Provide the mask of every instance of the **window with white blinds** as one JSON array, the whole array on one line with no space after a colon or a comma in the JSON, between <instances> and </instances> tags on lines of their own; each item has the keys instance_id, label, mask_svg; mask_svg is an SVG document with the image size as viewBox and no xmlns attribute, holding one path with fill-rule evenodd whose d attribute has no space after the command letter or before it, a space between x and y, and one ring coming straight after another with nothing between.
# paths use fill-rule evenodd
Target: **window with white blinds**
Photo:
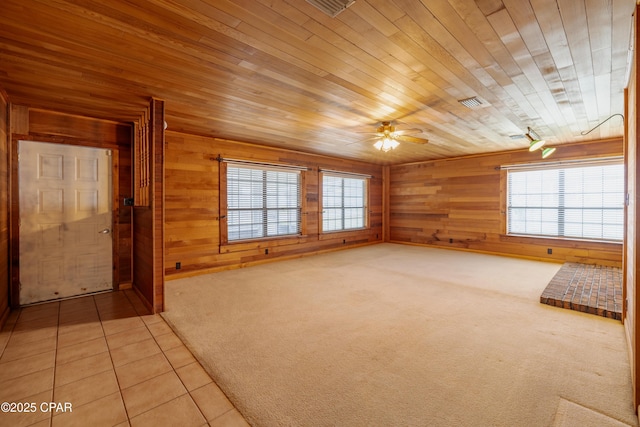
<instances>
[{"instance_id":1,"label":"window with white blinds","mask_svg":"<svg viewBox=\"0 0 640 427\"><path fill-rule=\"evenodd\" d=\"M327 232L344 230L359 229L365 228L366 224L366 196L367 178L335 175L324 173L322 179L322 231Z\"/></svg>"},{"instance_id":2,"label":"window with white blinds","mask_svg":"<svg viewBox=\"0 0 640 427\"><path fill-rule=\"evenodd\" d=\"M287 235L296 235L301 233L301 182L300 171L286 171L273 168L256 166L243 166L229 165L227 169L227 217L228 241Z\"/></svg>"},{"instance_id":3,"label":"window with white blinds","mask_svg":"<svg viewBox=\"0 0 640 427\"><path fill-rule=\"evenodd\" d=\"M562 167L547 169L519 170L508 170L507 230L508 234L549 236L616 241L623 241L624 185L624 168L621 162L613 164Z\"/></svg>"}]
</instances>

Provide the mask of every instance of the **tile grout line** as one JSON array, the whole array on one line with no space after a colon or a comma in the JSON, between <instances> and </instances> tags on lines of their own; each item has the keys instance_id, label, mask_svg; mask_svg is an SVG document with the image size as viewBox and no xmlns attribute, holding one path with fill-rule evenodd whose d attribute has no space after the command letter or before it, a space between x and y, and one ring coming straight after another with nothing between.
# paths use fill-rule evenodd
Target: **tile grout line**
<instances>
[{"instance_id":1,"label":"tile grout line","mask_svg":"<svg viewBox=\"0 0 640 427\"><path fill-rule=\"evenodd\" d=\"M188 387L178 373L176 369L168 358L167 358L165 350L161 347L152 331L149 329L149 325L143 320L143 325L144 323L145 327L149 332L151 334L152 338L161 351L163 356L167 361L171 367L172 371L174 372L178 379L185 389L186 393L193 402L198 409L198 410L207 424L208 424L208 421L206 416L200 407L197 402L193 397ZM143 412L144 413L148 412L162 405L162 404L152 408L149 408L147 411ZM194 356L194 360L199 364L199 362L195 358ZM166 324L162 318L161 317L161 321ZM171 328L171 333L175 333ZM173 399L175 399L184 395L182 395L175 398ZM137 414L142 416L142 412L141 414ZM209 375L208 372L207 375ZM168 402L163 403L164 404Z\"/></svg>"},{"instance_id":2,"label":"tile grout line","mask_svg":"<svg viewBox=\"0 0 640 427\"><path fill-rule=\"evenodd\" d=\"M54 363L53 376L51 396L51 401L55 403L56 395L56 375L58 366L57 359L58 351L59 347L60 325L61 310L61 306L60 302L57 302L58 308L56 330L56 340L54 354ZM49 422L49 426L52 427L53 425L53 412L49 410L49 417L48 415Z\"/></svg>"},{"instance_id":3,"label":"tile grout line","mask_svg":"<svg viewBox=\"0 0 640 427\"><path fill-rule=\"evenodd\" d=\"M15 320L11 325L10 329L8 331L8 337L2 348L0 352L0 359L1 359L12 337L19 317L22 310L20 307ZM7 325L6 323L4 327L8 326Z\"/></svg>"},{"instance_id":4,"label":"tile grout line","mask_svg":"<svg viewBox=\"0 0 640 427\"><path fill-rule=\"evenodd\" d=\"M206 386L206 384L199 387L193 390L190 390L178 373L176 369L173 365L168 359L166 355L166 351L160 346L153 332L149 329L149 325L143 320L143 323L160 349L163 355L182 384L187 392L188 395L195 405L205 421L206 425L209 425L209 421L197 401L193 396L192 392L200 389ZM239 412L236 407L232 403L232 407L226 411L212 419L211 421L214 421L235 410ZM178 337L183 345L182 340L175 332L171 327L164 319L161 315L157 314L156 315L160 318L162 323L168 326L172 333ZM127 292L124 292L125 295L132 305L134 309L140 318L142 317L135 305L131 301L129 296ZM195 361L202 369L202 365L186 346L184 347L191 353ZM214 385L219 388L218 386L208 372L203 369ZM151 408L146 412L150 411L162 405L158 405L157 407ZM226 398L226 394L221 390L220 390L225 396ZM153 316L154 314L149 314Z\"/></svg>"},{"instance_id":5,"label":"tile grout line","mask_svg":"<svg viewBox=\"0 0 640 427\"><path fill-rule=\"evenodd\" d=\"M130 421L131 419L129 415L128 410L123 397L122 392L122 388L116 370L112 355L111 349L104 329L103 320L94 294L92 298L96 311L102 332L107 348L109 355L109 359L111 363L111 367L118 386L118 393L127 418L127 424L131 425Z\"/></svg>"}]
</instances>

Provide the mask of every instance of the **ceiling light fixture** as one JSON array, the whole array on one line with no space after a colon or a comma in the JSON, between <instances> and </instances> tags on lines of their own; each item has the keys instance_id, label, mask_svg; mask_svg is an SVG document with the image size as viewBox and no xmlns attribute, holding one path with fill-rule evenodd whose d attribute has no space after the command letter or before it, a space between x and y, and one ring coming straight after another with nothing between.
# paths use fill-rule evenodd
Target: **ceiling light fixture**
<instances>
[{"instance_id":1,"label":"ceiling light fixture","mask_svg":"<svg viewBox=\"0 0 640 427\"><path fill-rule=\"evenodd\" d=\"M530 141L529 151L533 152L534 151L541 148L541 147L545 145L546 141L540 138L540 136L534 131L529 127L528 126L528 131L525 135Z\"/></svg>"},{"instance_id":2,"label":"ceiling light fixture","mask_svg":"<svg viewBox=\"0 0 640 427\"><path fill-rule=\"evenodd\" d=\"M554 152L556 151L556 148L554 147L547 147L542 150L542 158L544 159L548 157Z\"/></svg>"},{"instance_id":3,"label":"ceiling light fixture","mask_svg":"<svg viewBox=\"0 0 640 427\"><path fill-rule=\"evenodd\" d=\"M381 151L387 152L394 149L399 146L399 142L396 140L392 138L388 137L384 137L384 138L378 140L374 145L375 148Z\"/></svg>"},{"instance_id":4,"label":"ceiling light fixture","mask_svg":"<svg viewBox=\"0 0 640 427\"><path fill-rule=\"evenodd\" d=\"M530 141L529 151L531 152L535 151L539 149L542 151L542 158L545 159L556 151L556 147L551 147L541 148L545 145L546 141L541 138L535 131L529 127L525 135Z\"/></svg>"}]
</instances>

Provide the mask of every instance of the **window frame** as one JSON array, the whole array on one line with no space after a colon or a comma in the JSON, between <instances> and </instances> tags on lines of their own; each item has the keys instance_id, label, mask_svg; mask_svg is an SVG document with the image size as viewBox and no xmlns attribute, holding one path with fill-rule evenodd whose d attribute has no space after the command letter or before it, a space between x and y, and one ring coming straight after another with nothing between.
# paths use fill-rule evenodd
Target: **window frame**
<instances>
[{"instance_id":1,"label":"window frame","mask_svg":"<svg viewBox=\"0 0 640 427\"><path fill-rule=\"evenodd\" d=\"M307 168L296 166L284 165L238 160L232 160L224 159L219 156L217 160L219 161L219 213L220 241L223 246L278 239L298 239L302 237L306 234L306 217L305 212L306 198L305 194L306 184L306 174ZM298 174L298 200L296 209L298 213L298 232L290 234L279 234L237 239L229 239L229 214L228 173L228 169L230 165L234 167L251 169L265 171L294 172ZM268 208L264 207L265 212L268 212Z\"/></svg>"},{"instance_id":2,"label":"window frame","mask_svg":"<svg viewBox=\"0 0 640 427\"><path fill-rule=\"evenodd\" d=\"M624 170L625 166L622 157L617 156L607 158L560 161L556 162L531 164L519 164L500 167L503 183L502 187L504 191L501 203L503 209L503 232L506 237L540 238L555 239L569 241L590 241L604 243L612 243L621 244L624 240L625 194L625 186L624 182L626 178ZM590 208L586 206L572 207L565 205L561 202L557 203L558 215L557 221L559 230L557 234L527 233L510 231L511 211L513 206L510 206L511 190L509 186L511 173L520 172L547 171L553 170L582 169L590 167L615 165L622 168L622 186L617 193L621 193L620 208L611 208L604 206L596 206L591 208L597 210L620 209L623 223L619 224L622 228L620 239L608 237L602 233L600 237L585 236L584 227L581 232L582 236L566 235L564 230L559 231L571 223L565 216L565 211L572 209L579 209L583 212ZM562 190L558 189L557 193L561 200L570 193L566 187ZM609 194L602 190L601 194ZM601 223L606 224L604 218ZM581 224L586 223L582 220Z\"/></svg>"},{"instance_id":3,"label":"window frame","mask_svg":"<svg viewBox=\"0 0 640 427\"><path fill-rule=\"evenodd\" d=\"M318 225L320 234L326 234L352 232L366 230L370 228L369 212L370 199L369 201L370 191L370 182L371 176L362 174L338 171L321 169L319 176L319 218ZM342 228L330 230L325 230L324 224L325 220L325 188L324 177L326 176L344 179L355 179L362 180L363 184L362 206L356 207L362 210L362 215L363 223L362 227L344 228L344 223L345 217L344 213L345 209L353 208L354 207L345 206L343 193L342 205L338 208L343 212L342 217Z\"/></svg>"}]
</instances>

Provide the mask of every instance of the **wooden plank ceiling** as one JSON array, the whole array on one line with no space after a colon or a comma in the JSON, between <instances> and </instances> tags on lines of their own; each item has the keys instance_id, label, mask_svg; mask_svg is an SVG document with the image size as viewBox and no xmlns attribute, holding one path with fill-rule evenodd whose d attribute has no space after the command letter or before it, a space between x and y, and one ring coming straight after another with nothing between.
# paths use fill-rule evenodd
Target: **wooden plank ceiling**
<instances>
[{"instance_id":1,"label":"wooden plank ceiling","mask_svg":"<svg viewBox=\"0 0 640 427\"><path fill-rule=\"evenodd\" d=\"M622 136L623 120L617 115L586 136L581 134L616 113L624 113L624 89L627 80L633 0L359 0L333 18L303 0L3 0L0 9L0 83L13 103L120 121L136 121L152 96L165 100L168 129L380 163L400 163L528 147L527 138L512 139L531 127L551 145ZM399 120L424 132L415 136L431 140L425 145L406 143L388 153L377 152L364 132L374 131L377 121ZM482 103L481 108L467 108L457 101L476 96Z\"/></svg>"}]
</instances>

